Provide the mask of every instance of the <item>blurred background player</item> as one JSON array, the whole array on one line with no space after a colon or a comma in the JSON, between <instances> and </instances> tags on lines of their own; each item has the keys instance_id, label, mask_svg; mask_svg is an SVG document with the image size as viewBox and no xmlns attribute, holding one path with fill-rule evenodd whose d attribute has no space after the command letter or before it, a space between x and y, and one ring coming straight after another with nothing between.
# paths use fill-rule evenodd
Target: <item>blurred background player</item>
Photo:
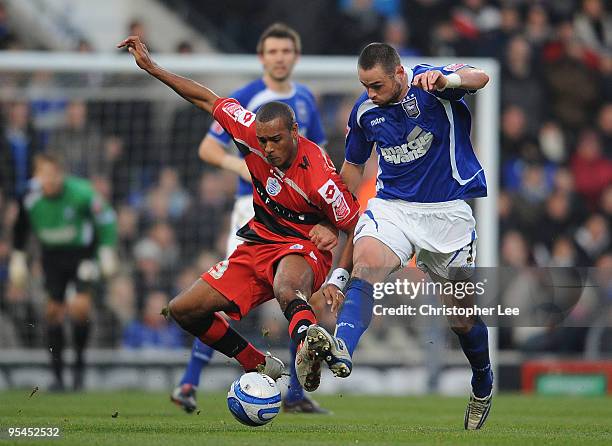
<instances>
[{"instance_id":1,"label":"blurred background player","mask_svg":"<svg viewBox=\"0 0 612 446\"><path fill-rule=\"evenodd\" d=\"M52 154L37 154L34 160L34 176L20 205L19 215L14 230L14 250L11 256L9 278L13 285L20 288L25 286L29 276L25 248L31 231L41 245L42 264L44 275L44 284L48 297L46 311L48 342L54 379L51 389L64 390L62 353L64 348L63 322L67 311L72 324L75 355L73 388L77 391L83 387L84 369L84 352L89 334L89 320L95 283L101 272L104 277L110 277L116 272L118 264L115 248L117 233L115 212L95 191L90 181L65 174L60 158ZM66 304L65 300L66 288L71 281L76 285L76 295Z\"/></svg>"},{"instance_id":2,"label":"blurred background player","mask_svg":"<svg viewBox=\"0 0 612 446\"><path fill-rule=\"evenodd\" d=\"M301 134L320 146L324 145L326 140L314 97L306 86L292 82L291 78L292 72L301 52L301 40L298 33L284 24L277 23L268 27L261 35L257 44L256 50L263 69L263 76L229 95L247 109L256 112L264 104L273 101L279 101L288 104L294 111ZM231 217L231 225L227 244L226 259L242 241L236 235L236 231L246 224L253 216L252 196L253 188L248 170L242 157L227 152L226 148L231 144L231 138L218 123L214 122L210 130L200 144L199 151L201 159L211 164L234 172L239 175L237 194ZM178 387L174 389L170 399L190 413L197 408L195 397L202 369L211 361L214 350L204 344L196 337L194 341L190 360ZM291 372L289 389L283 401L283 410L287 412L328 413L325 409L319 407L317 403L306 397L295 373L295 345L291 342Z\"/></svg>"}]
</instances>

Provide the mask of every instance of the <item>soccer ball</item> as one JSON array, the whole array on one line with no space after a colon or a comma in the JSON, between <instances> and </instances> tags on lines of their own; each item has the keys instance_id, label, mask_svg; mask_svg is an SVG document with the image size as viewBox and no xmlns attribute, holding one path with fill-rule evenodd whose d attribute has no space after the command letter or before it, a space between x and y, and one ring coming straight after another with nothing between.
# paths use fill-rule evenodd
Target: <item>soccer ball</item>
<instances>
[{"instance_id":1,"label":"soccer ball","mask_svg":"<svg viewBox=\"0 0 612 446\"><path fill-rule=\"evenodd\" d=\"M281 395L278 387L275 382L267 375L255 372L250 372L242 375L240 378L233 382L229 390L227 398L228 407L233 416L240 422L246 425L255 427L264 425L271 421L279 412L281 404Z\"/></svg>"}]
</instances>

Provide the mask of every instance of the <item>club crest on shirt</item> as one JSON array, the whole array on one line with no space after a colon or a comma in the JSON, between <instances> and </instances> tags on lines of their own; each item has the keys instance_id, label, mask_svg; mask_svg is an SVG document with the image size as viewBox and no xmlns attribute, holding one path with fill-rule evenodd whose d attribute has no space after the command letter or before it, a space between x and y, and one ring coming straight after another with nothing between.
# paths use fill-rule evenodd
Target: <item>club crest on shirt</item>
<instances>
[{"instance_id":1,"label":"club crest on shirt","mask_svg":"<svg viewBox=\"0 0 612 446\"><path fill-rule=\"evenodd\" d=\"M266 184L266 190L270 196L274 196L278 195L281 191L282 187L280 183L277 178L273 177L268 177Z\"/></svg>"},{"instance_id":2,"label":"club crest on shirt","mask_svg":"<svg viewBox=\"0 0 612 446\"><path fill-rule=\"evenodd\" d=\"M408 98L402 102L402 106L404 110L409 117L414 118L418 117L420 114L420 110L417 101L416 97L413 96Z\"/></svg>"}]
</instances>

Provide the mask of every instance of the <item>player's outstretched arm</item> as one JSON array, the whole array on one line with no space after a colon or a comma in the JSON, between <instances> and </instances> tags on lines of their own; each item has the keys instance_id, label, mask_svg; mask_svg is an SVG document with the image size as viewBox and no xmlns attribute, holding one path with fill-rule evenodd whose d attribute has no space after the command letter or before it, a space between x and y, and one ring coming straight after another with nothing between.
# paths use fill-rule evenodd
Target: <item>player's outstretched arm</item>
<instances>
[{"instance_id":1,"label":"player's outstretched arm","mask_svg":"<svg viewBox=\"0 0 612 446\"><path fill-rule=\"evenodd\" d=\"M214 103L219 97L209 89L190 79L172 73L162 68L153 61L145 44L141 42L139 36L130 36L118 44L116 48L127 48L129 52L133 55L138 66L170 87L178 94L201 109L211 113Z\"/></svg>"},{"instance_id":2,"label":"player's outstretched arm","mask_svg":"<svg viewBox=\"0 0 612 446\"><path fill-rule=\"evenodd\" d=\"M489 77L482 69L466 67L448 75L444 75L440 70L432 70L413 76L412 85L429 92L436 91L441 91L450 88L461 88L467 90L478 90L483 88L489 81Z\"/></svg>"}]
</instances>

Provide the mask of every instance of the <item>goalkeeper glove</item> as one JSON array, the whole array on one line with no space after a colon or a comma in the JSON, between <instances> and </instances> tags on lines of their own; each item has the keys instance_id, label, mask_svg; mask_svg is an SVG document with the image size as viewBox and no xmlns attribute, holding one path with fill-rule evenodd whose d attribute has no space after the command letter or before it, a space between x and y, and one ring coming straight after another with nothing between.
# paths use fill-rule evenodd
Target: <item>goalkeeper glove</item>
<instances>
[{"instance_id":1,"label":"goalkeeper glove","mask_svg":"<svg viewBox=\"0 0 612 446\"><path fill-rule=\"evenodd\" d=\"M9 268L9 280L12 286L19 288L23 288L26 283L26 279L28 275L28 269L26 259L26 255L24 251L15 250L11 255L10 259Z\"/></svg>"}]
</instances>

